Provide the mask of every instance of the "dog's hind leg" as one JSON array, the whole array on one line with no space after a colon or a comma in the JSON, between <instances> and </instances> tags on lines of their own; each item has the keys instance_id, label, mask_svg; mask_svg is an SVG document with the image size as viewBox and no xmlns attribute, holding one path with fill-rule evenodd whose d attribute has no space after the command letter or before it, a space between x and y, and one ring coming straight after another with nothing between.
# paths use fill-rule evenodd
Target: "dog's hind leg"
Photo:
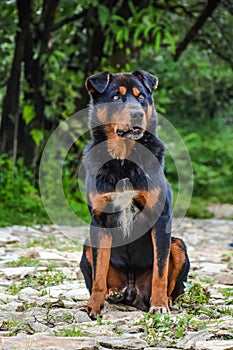
<instances>
[{"instance_id":1,"label":"dog's hind leg","mask_svg":"<svg viewBox=\"0 0 233 350\"><path fill-rule=\"evenodd\" d=\"M86 286L90 294L91 294L92 288L92 249L89 241L86 241L84 246L83 248L83 252L80 264L80 268L83 274Z\"/></svg>"},{"instance_id":2,"label":"dog's hind leg","mask_svg":"<svg viewBox=\"0 0 233 350\"><path fill-rule=\"evenodd\" d=\"M183 293L185 288L184 283L186 281L190 266L189 259L187 253L186 247L184 243L181 239L172 237L172 241L171 248L169 263L168 284L168 296L170 305Z\"/></svg>"}]
</instances>

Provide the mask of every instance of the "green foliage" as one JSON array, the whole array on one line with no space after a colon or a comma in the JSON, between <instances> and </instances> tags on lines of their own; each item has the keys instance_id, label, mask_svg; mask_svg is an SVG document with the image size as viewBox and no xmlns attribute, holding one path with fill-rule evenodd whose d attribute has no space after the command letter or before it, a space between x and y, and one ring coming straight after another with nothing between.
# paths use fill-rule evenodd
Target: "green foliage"
<instances>
[{"instance_id":1,"label":"green foliage","mask_svg":"<svg viewBox=\"0 0 233 350\"><path fill-rule=\"evenodd\" d=\"M6 87L8 76L9 75L5 73L10 71L14 52L13 48L14 46L14 35L16 34L17 26L17 10L14 2L11 3L4 1L0 3L1 16L0 39L0 51L1 55L0 76L0 101L2 101L6 91ZM0 103L0 115L2 112L2 103Z\"/></svg>"},{"instance_id":2,"label":"green foliage","mask_svg":"<svg viewBox=\"0 0 233 350\"><path fill-rule=\"evenodd\" d=\"M204 322L197 319L192 316L188 315L178 315L156 314L152 315L147 312L139 322L140 324L144 326L147 334L147 340L151 346L159 344L161 346L174 346L178 339L182 338L186 335L187 331L196 331L205 328Z\"/></svg>"},{"instance_id":3,"label":"green foliage","mask_svg":"<svg viewBox=\"0 0 233 350\"><path fill-rule=\"evenodd\" d=\"M44 136L42 131L37 129L32 129L30 133L36 145L39 146L39 145L43 139Z\"/></svg>"},{"instance_id":4,"label":"green foliage","mask_svg":"<svg viewBox=\"0 0 233 350\"><path fill-rule=\"evenodd\" d=\"M60 251L81 251L82 249L82 245L77 242L79 241L71 239L69 243L66 242L68 241L64 241L52 235L47 235L42 238L37 238L32 240L27 243L27 248L31 248L33 247L40 246L44 248L55 248ZM53 266L54 267L52 264L51 267ZM49 268L49 267L50 266L46 267Z\"/></svg>"},{"instance_id":5,"label":"green foliage","mask_svg":"<svg viewBox=\"0 0 233 350\"><path fill-rule=\"evenodd\" d=\"M156 314L152 315L149 313L144 314L138 323L144 327L147 336L147 340L151 346L158 345L162 347L176 347L178 339L183 338L188 332L201 330L206 328L209 321L211 320L217 323L219 318L224 315L232 316L233 314L232 310L223 305L216 306L216 304L212 304L210 298L211 297L209 291L198 283L193 283L191 284L187 284L187 289L184 295L180 297L176 304L176 308L178 307L182 313L175 314ZM200 315L206 315L201 321ZM226 292L225 296L229 296L229 292Z\"/></svg>"},{"instance_id":6,"label":"green foliage","mask_svg":"<svg viewBox=\"0 0 233 350\"><path fill-rule=\"evenodd\" d=\"M22 114L23 118L26 123L27 124L28 124L34 119L35 115L34 106L32 105L25 105L23 108Z\"/></svg>"},{"instance_id":7,"label":"green foliage","mask_svg":"<svg viewBox=\"0 0 233 350\"><path fill-rule=\"evenodd\" d=\"M55 336L70 337L80 337L85 336L85 332L81 329L74 325L73 324L70 328L66 328L62 329L58 332L55 332Z\"/></svg>"},{"instance_id":8,"label":"green foliage","mask_svg":"<svg viewBox=\"0 0 233 350\"><path fill-rule=\"evenodd\" d=\"M224 298L225 305L233 305L233 292L232 288L219 288L219 291L223 294Z\"/></svg>"},{"instance_id":9,"label":"green foliage","mask_svg":"<svg viewBox=\"0 0 233 350\"><path fill-rule=\"evenodd\" d=\"M66 199L70 207L78 217L82 219L83 224L90 222L90 215L88 210L85 191L84 184L82 180L77 178L75 174L72 169L74 168L71 165L74 157L68 156L65 162L63 169L63 186L64 192L66 196Z\"/></svg>"},{"instance_id":10,"label":"green foliage","mask_svg":"<svg viewBox=\"0 0 233 350\"><path fill-rule=\"evenodd\" d=\"M6 264L9 266L33 266L38 267L40 265L40 261L39 259L35 259L29 258L25 256L20 256L18 260L14 261L7 262Z\"/></svg>"},{"instance_id":11,"label":"green foliage","mask_svg":"<svg viewBox=\"0 0 233 350\"><path fill-rule=\"evenodd\" d=\"M0 157L0 226L3 226L15 224L19 224L24 225L43 222L44 223L49 222L49 221L45 212L40 198L38 192L33 185L33 175L24 165L22 159L19 159L16 165L13 165L13 161L5 155Z\"/></svg>"},{"instance_id":12,"label":"green foliage","mask_svg":"<svg viewBox=\"0 0 233 350\"><path fill-rule=\"evenodd\" d=\"M206 207L209 202L222 202L233 203L231 177L233 165L231 150L233 146L232 129L233 110L232 87L233 76L232 65L232 17L225 3L221 2L176 62L173 58L178 46L204 9L206 2L161 1L157 3L149 0L144 4L131 0L127 2L114 2L110 9L108 1L61 1L57 6L54 19L48 34L49 40L45 50L41 41L43 30L48 29L42 17L44 1L34 0L32 4L32 18L29 27L32 37L32 61L26 59L22 62L18 113L25 132L35 144L33 166L37 163L43 148L53 128L60 122L87 105L88 99L84 86L86 76L97 71L108 70L112 72L146 69L159 77L159 87L155 94L155 100L157 111L165 116L179 131L191 155L195 178L193 198L187 215L195 217L211 217ZM11 151L8 156L0 157L0 225L41 223L49 221L39 197L37 186L37 169L33 169L33 174L24 167L22 159L14 166L10 159ZM0 101L3 101L11 71L14 54L16 33L18 28L18 14L16 2L4 1L0 3L0 15L1 19L0 38L1 63L0 70ZM85 199L80 190L82 183L77 180L76 172L87 136L76 142L65 162L63 173L63 186L67 201L72 211L87 224L90 220ZM176 165L168 153L166 161L166 172L173 188L175 199L178 192ZM52 189L52 183L56 184L51 164L47 174L48 193L51 204L56 203L56 187ZM30 83L26 76L27 70L35 63L41 70L42 76ZM36 115L39 106L35 103L36 89L38 82L42 100L45 104L42 115ZM69 224L65 210L57 204L57 208L61 215L60 222ZM13 135L15 130L13 125L8 135ZM9 114L8 119L14 122L13 116ZM25 141L24 149L28 149Z\"/></svg>"},{"instance_id":13,"label":"green foliage","mask_svg":"<svg viewBox=\"0 0 233 350\"><path fill-rule=\"evenodd\" d=\"M194 283L189 285L185 293L182 297L182 302L186 303L191 310L195 310L196 313L199 313L199 311L203 306L204 304L208 304L210 299L210 293L207 288L203 288L200 283Z\"/></svg>"},{"instance_id":14,"label":"green foliage","mask_svg":"<svg viewBox=\"0 0 233 350\"><path fill-rule=\"evenodd\" d=\"M217 119L203 124L197 123L195 127L185 127L177 129L190 155L191 159L194 177L194 186L192 200L187 215L196 218L207 218L213 215L206 209L209 203L233 203L232 184L232 176L233 160L232 153L233 143L232 132L225 121L220 123ZM167 177L171 183L175 199L179 190L179 184L177 170L177 166L181 169L183 178L188 185L190 174L189 168L186 168L182 157L182 149L176 149L177 154L181 155L175 162L168 151L166 155L165 168ZM170 139L165 135L161 131L161 139ZM168 143L168 148L171 147ZM178 148L175 144L174 147Z\"/></svg>"},{"instance_id":15,"label":"green foliage","mask_svg":"<svg viewBox=\"0 0 233 350\"><path fill-rule=\"evenodd\" d=\"M40 290L56 285L62 284L65 280L69 280L65 274L60 270L53 270L55 271L50 271L38 272L38 274L34 276L29 276L23 280L21 281L15 281L7 288L7 292L10 294L15 295L21 291L19 290L25 289L23 288L29 287Z\"/></svg>"},{"instance_id":16,"label":"green foliage","mask_svg":"<svg viewBox=\"0 0 233 350\"><path fill-rule=\"evenodd\" d=\"M184 295L179 298L176 305L182 309L180 310L185 309L189 316L193 317L201 315L205 315L211 319L216 320L223 315L233 316L233 311L228 306L230 302L228 303L230 295L227 291L225 295L228 300L224 300L224 304L222 305L216 306L216 304L211 302L211 295L207 287L203 287L200 283L192 283L187 285L187 289ZM223 293L224 296L224 292Z\"/></svg>"}]
</instances>

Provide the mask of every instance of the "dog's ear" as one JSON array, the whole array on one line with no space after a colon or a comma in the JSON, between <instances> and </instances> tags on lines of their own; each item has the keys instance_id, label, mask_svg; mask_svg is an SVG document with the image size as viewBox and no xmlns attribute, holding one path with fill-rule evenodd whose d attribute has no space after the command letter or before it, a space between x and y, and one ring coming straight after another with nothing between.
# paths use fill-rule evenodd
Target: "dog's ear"
<instances>
[{"instance_id":1,"label":"dog's ear","mask_svg":"<svg viewBox=\"0 0 233 350\"><path fill-rule=\"evenodd\" d=\"M86 81L86 87L89 93L92 94L97 91L98 93L102 93L106 90L109 83L110 77L111 74L109 72L105 71L105 72L98 73L87 78Z\"/></svg>"},{"instance_id":2,"label":"dog's ear","mask_svg":"<svg viewBox=\"0 0 233 350\"><path fill-rule=\"evenodd\" d=\"M158 84L158 78L151 74L143 70L139 70L132 73L132 74L138 77L139 79L149 91L150 93L155 89L157 88Z\"/></svg>"}]
</instances>

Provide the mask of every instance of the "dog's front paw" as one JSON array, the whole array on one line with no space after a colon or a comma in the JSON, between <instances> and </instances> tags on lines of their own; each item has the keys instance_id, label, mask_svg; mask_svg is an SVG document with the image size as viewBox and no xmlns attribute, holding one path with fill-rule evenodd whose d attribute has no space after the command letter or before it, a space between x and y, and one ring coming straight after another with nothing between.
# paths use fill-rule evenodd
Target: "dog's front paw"
<instances>
[{"instance_id":1,"label":"dog's front paw","mask_svg":"<svg viewBox=\"0 0 233 350\"><path fill-rule=\"evenodd\" d=\"M82 311L83 311L87 313L89 317L93 320L96 320L100 314L100 308L95 308L91 307L87 304L85 305L84 305L79 308L81 312Z\"/></svg>"},{"instance_id":2,"label":"dog's front paw","mask_svg":"<svg viewBox=\"0 0 233 350\"><path fill-rule=\"evenodd\" d=\"M170 311L168 307L166 306L151 306L149 310L149 313L152 314L165 314L170 313Z\"/></svg>"},{"instance_id":3,"label":"dog's front paw","mask_svg":"<svg viewBox=\"0 0 233 350\"><path fill-rule=\"evenodd\" d=\"M122 292L116 288L111 288L113 289L109 289L108 295L107 293L105 300L106 299L108 302L113 303L117 303L121 302L124 298L124 296L123 292Z\"/></svg>"}]
</instances>

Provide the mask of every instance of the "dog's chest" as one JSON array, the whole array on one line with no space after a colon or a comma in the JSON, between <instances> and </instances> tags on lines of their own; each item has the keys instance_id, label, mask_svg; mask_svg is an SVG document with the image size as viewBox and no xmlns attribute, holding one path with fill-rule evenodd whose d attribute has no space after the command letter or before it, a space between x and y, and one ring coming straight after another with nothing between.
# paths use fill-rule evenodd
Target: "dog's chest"
<instances>
[{"instance_id":1,"label":"dog's chest","mask_svg":"<svg viewBox=\"0 0 233 350\"><path fill-rule=\"evenodd\" d=\"M99 192L95 196L96 201L92 201L92 208L97 210L103 222L106 227L119 229L124 238L130 237L137 229L139 222L143 223L149 213L149 215L157 201L159 192L155 187L150 190L148 189L152 181L147 172L143 166L140 167L133 163L125 160L124 163L116 161L109 162L100 169L96 178L96 186L95 191ZM115 232L120 232L117 230L112 230Z\"/></svg>"},{"instance_id":2,"label":"dog's chest","mask_svg":"<svg viewBox=\"0 0 233 350\"><path fill-rule=\"evenodd\" d=\"M132 190L125 190L127 191L119 192L114 192L111 194L112 200L112 205L113 213L117 214L117 225L121 230L123 234L123 237L128 237L132 234L133 226L136 217L140 211L136 205L134 203L134 198L136 194L136 192Z\"/></svg>"}]
</instances>

